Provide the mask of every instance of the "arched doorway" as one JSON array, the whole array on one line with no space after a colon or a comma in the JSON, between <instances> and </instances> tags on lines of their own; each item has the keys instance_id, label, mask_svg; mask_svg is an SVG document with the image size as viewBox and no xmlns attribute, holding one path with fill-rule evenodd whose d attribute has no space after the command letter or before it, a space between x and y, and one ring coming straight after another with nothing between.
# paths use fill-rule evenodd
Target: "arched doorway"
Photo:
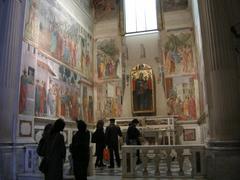
<instances>
[{"instance_id":1,"label":"arched doorway","mask_svg":"<svg viewBox=\"0 0 240 180\"><path fill-rule=\"evenodd\" d=\"M139 64L133 68L132 67L130 79L131 77L131 98L132 110L132 114L137 116L144 115L154 115L155 113L155 92L154 77L152 68L149 65L145 64Z\"/></svg>"}]
</instances>

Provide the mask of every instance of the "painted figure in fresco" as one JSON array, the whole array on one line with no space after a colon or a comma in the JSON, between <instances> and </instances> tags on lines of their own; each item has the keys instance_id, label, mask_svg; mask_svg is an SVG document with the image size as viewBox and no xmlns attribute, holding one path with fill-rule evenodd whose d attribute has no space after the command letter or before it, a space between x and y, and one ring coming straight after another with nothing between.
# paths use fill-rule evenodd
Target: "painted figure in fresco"
<instances>
[{"instance_id":1,"label":"painted figure in fresco","mask_svg":"<svg viewBox=\"0 0 240 180\"><path fill-rule=\"evenodd\" d=\"M48 89L47 100L48 112L50 113L47 113L51 116L55 116L55 108L56 110L55 102L55 98L52 91L54 91L50 88Z\"/></svg>"},{"instance_id":2,"label":"painted figure in fresco","mask_svg":"<svg viewBox=\"0 0 240 180\"><path fill-rule=\"evenodd\" d=\"M147 75L149 76L145 76L145 87L144 85L145 89L145 92L146 96L145 94L146 100L145 105L145 109L152 109L152 89L153 91L152 86L152 78L150 74Z\"/></svg>"},{"instance_id":3,"label":"painted figure in fresco","mask_svg":"<svg viewBox=\"0 0 240 180\"><path fill-rule=\"evenodd\" d=\"M177 97L174 105L174 111L176 115L181 115L183 111L181 98L179 97Z\"/></svg>"},{"instance_id":4,"label":"painted figure in fresco","mask_svg":"<svg viewBox=\"0 0 240 180\"><path fill-rule=\"evenodd\" d=\"M136 86L136 102L137 100L136 108L137 106L136 110L143 110L143 104L144 96L143 98L144 90L144 86L143 73L140 73L138 80L137 78L135 82L136 83L135 88Z\"/></svg>"},{"instance_id":5,"label":"painted figure in fresco","mask_svg":"<svg viewBox=\"0 0 240 180\"><path fill-rule=\"evenodd\" d=\"M72 120L79 118L78 117L79 112L78 105L78 94L76 90L75 93L73 93L70 100L72 108L71 109L70 116Z\"/></svg>"},{"instance_id":6,"label":"painted figure in fresco","mask_svg":"<svg viewBox=\"0 0 240 180\"><path fill-rule=\"evenodd\" d=\"M72 47L71 51L72 49L71 55L72 53L72 66L75 67L76 66L77 56L77 43L76 42L72 40Z\"/></svg>"},{"instance_id":7,"label":"painted figure in fresco","mask_svg":"<svg viewBox=\"0 0 240 180\"><path fill-rule=\"evenodd\" d=\"M83 49L82 48L81 55L81 61L80 59L81 63L80 62L81 67L80 65L81 72L84 72L85 64L85 54Z\"/></svg>"},{"instance_id":8,"label":"painted figure in fresco","mask_svg":"<svg viewBox=\"0 0 240 180\"><path fill-rule=\"evenodd\" d=\"M188 107L189 111L189 115L191 119L196 119L197 118L196 115L197 117L196 112L196 107L195 98L191 95L188 102L189 109Z\"/></svg>"},{"instance_id":9,"label":"painted figure in fresco","mask_svg":"<svg viewBox=\"0 0 240 180\"><path fill-rule=\"evenodd\" d=\"M169 50L166 54L165 59L165 64L166 72L169 74L175 71L175 66L174 61L171 56L170 52Z\"/></svg>"},{"instance_id":10,"label":"painted figure in fresco","mask_svg":"<svg viewBox=\"0 0 240 180\"><path fill-rule=\"evenodd\" d=\"M83 87L83 95L82 99L83 103L82 101L83 109L83 116L85 120L88 120L88 102L87 91L87 87Z\"/></svg>"},{"instance_id":11,"label":"painted figure in fresco","mask_svg":"<svg viewBox=\"0 0 240 180\"><path fill-rule=\"evenodd\" d=\"M91 71L91 69L90 64L91 64L90 60L89 51L86 51L85 64L86 70L86 74L89 78Z\"/></svg>"},{"instance_id":12,"label":"painted figure in fresco","mask_svg":"<svg viewBox=\"0 0 240 180\"><path fill-rule=\"evenodd\" d=\"M70 107L71 109L70 104L70 92L68 88L67 88L65 92L64 98L65 110L65 116L69 118L70 116L70 112L71 111Z\"/></svg>"},{"instance_id":13,"label":"painted figure in fresco","mask_svg":"<svg viewBox=\"0 0 240 180\"><path fill-rule=\"evenodd\" d=\"M27 94L28 78L26 68L25 70L24 68L23 73L21 77L20 92L19 107L19 112L20 114L24 113L25 109L26 111Z\"/></svg>"},{"instance_id":14,"label":"painted figure in fresco","mask_svg":"<svg viewBox=\"0 0 240 180\"><path fill-rule=\"evenodd\" d=\"M167 100L167 104L169 108L168 113L169 115L173 115L174 114L174 110L175 98L172 96L170 96Z\"/></svg>"},{"instance_id":15,"label":"painted figure in fresco","mask_svg":"<svg viewBox=\"0 0 240 180\"><path fill-rule=\"evenodd\" d=\"M34 68L30 67L28 67L28 83L33 85L34 83L34 75L35 71Z\"/></svg>"},{"instance_id":16,"label":"painted figure in fresco","mask_svg":"<svg viewBox=\"0 0 240 180\"><path fill-rule=\"evenodd\" d=\"M183 113L186 118L189 117L189 98L190 97L186 96L183 102Z\"/></svg>"},{"instance_id":17,"label":"painted figure in fresco","mask_svg":"<svg viewBox=\"0 0 240 180\"><path fill-rule=\"evenodd\" d=\"M30 5L28 19L26 25L26 29L27 37L30 37L28 38L33 39L34 37L34 33L36 33L36 29L37 21L36 23L37 19L36 16L37 12L36 7L37 9L37 5L35 1L31 1L31 4Z\"/></svg>"},{"instance_id":18,"label":"painted figure in fresco","mask_svg":"<svg viewBox=\"0 0 240 180\"><path fill-rule=\"evenodd\" d=\"M98 55L98 63L99 61L98 68L98 77L99 79L103 79L103 77L105 73L105 62L104 64L103 59L101 55Z\"/></svg>"},{"instance_id":19,"label":"painted figure in fresco","mask_svg":"<svg viewBox=\"0 0 240 180\"><path fill-rule=\"evenodd\" d=\"M62 54L64 62L68 64L69 64L69 57L70 55L68 45L68 38L69 37L65 36L63 42L63 56Z\"/></svg>"},{"instance_id":20,"label":"painted figure in fresco","mask_svg":"<svg viewBox=\"0 0 240 180\"><path fill-rule=\"evenodd\" d=\"M40 114L41 116L45 114L46 114L47 110L46 109L46 100L47 96L46 89L46 83L42 81L42 86L40 86Z\"/></svg>"},{"instance_id":21,"label":"painted figure in fresco","mask_svg":"<svg viewBox=\"0 0 240 180\"><path fill-rule=\"evenodd\" d=\"M93 122L93 100L92 96L89 96L88 110L88 120L89 122Z\"/></svg>"},{"instance_id":22,"label":"painted figure in fresco","mask_svg":"<svg viewBox=\"0 0 240 180\"><path fill-rule=\"evenodd\" d=\"M63 87L59 88L61 89L61 116L65 116L65 99Z\"/></svg>"},{"instance_id":23,"label":"painted figure in fresco","mask_svg":"<svg viewBox=\"0 0 240 180\"><path fill-rule=\"evenodd\" d=\"M51 43L50 52L53 54L55 54L57 46L57 32L54 30L54 26L53 29L51 33Z\"/></svg>"},{"instance_id":24,"label":"painted figure in fresco","mask_svg":"<svg viewBox=\"0 0 240 180\"><path fill-rule=\"evenodd\" d=\"M56 116L60 117L61 115L61 102L60 93L60 89L57 83L55 86L56 101Z\"/></svg>"},{"instance_id":25,"label":"painted figure in fresco","mask_svg":"<svg viewBox=\"0 0 240 180\"><path fill-rule=\"evenodd\" d=\"M60 27L57 32L57 44L56 55L57 59L61 60L62 58L63 43L63 40L62 36L63 36Z\"/></svg>"},{"instance_id":26,"label":"painted figure in fresco","mask_svg":"<svg viewBox=\"0 0 240 180\"><path fill-rule=\"evenodd\" d=\"M41 87L39 83L39 80L36 80L35 95L35 115L38 116L40 115L40 95Z\"/></svg>"}]
</instances>

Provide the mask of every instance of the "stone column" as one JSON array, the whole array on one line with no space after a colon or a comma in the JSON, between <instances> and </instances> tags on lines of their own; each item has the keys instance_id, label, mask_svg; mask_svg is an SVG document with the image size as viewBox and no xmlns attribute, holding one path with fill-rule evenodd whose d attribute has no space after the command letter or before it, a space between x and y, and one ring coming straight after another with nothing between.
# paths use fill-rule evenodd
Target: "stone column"
<instances>
[{"instance_id":1,"label":"stone column","mask_svg":"<svg viewBox=\"0 0 240 180\"><path fill-rule=\"evenodd\" d=\"M23 28L24 10L24 1L20 0L0 0L0 162L0 179L12 180L16 180L16 159L21 158L16 156L16 136L17 128L18 102L19 82L20 70L21 52Z\"/></svg>"},{"instance_id":2,"label":"stone column","mask_svg":"<svg viewBox=\"0 0 240 180\"><path fill-rule=\"evenodd\" d=\"M209 179L237 179L238 175L238 169L240 165L240 98L238 69L237 54L234 49L234 37L230 29L232 25L239 21L239 14L240 0L231 0L227 1L223 0L199 0L199 6L202 32L203 50L204 61L206 72L205 76L206 82L209 116L209 130L208 153L207 159L208 165L208 172L207 172Z\"/></svg>"}]
</instances>

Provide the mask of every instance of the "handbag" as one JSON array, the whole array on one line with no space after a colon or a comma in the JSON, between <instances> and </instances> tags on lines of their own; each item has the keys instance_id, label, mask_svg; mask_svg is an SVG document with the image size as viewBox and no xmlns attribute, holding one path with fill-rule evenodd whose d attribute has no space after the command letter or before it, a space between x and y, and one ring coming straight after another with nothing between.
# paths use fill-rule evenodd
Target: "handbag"
<instances>
[{"instance_id":1,"label":"handbag","mask_svg":"<svg viewBox=\"0 0 240 180\"><path fill-rule=\"evenodd\" d=\"M39 166L39 170L43 173L46 174L47 173L48 165L47 159L45 156L41 161Z\"/></svg>"},{"instance_id":2,"label":"handbag","mask_svg":"<svg viewBox=\"0 0 240 180\"><path fill-rule=\"evenodd\" d=\"M110 157L110 153L108 148L104 148L103 151L103 157L105 161L109 161Z\"/></svg>"}]
</instances>

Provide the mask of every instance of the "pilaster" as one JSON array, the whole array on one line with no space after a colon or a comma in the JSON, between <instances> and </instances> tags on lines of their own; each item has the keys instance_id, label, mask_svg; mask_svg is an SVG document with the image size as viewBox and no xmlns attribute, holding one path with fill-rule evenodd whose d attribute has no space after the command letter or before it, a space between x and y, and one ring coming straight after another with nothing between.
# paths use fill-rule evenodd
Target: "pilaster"
<instances>
[{"instance_id":1,"label":"pilaster","mask_svg":"<svg viewBox=\"0 0 240 180\"><path fill-rule=\"evenodd\" d=\"M18 148L16 144L16 140L18 108L19 77L20 75L21 50L23 33L24 7L24 1L18 0L0 0L0 67L0 159L1 163L0 172L0 179L9 180L15 180L18 172L21 171L20 165L22 161L18 158L24 157L23 150L19 153Z\"/></svg>"},{"instance_id":2,"label":"pilaster","mask_svg":"<svg viewBox=\"0 0 240 180\"><path fill-rule=\"evenodd\" d=\"M238 168L240 164L240 113L239 109L240 105L238 67L237 54L234 49L234 37L230 29L239 16L239 12L236 7L240 7L240 1L236 0L231 0L227 1L223 0L199 0L199 10L200 14L204 57L206 86L208 103L209 117L209 140L207 146L207 171L208 179L215 180L238 179Z\"/></svg>"},{"instance_id":3,"label":"pilaster","mask_svg":"<svg viewBox=\"0 0 240 180\"><path fill-rule=\"evenodd\" d=\"M21 52L22 33L23 29L24 9L24 2L17 0L2 0L2 10L0 18L0 81L0 139L0 143L14 143L16 136L16 129L18 110L18 95L20 70Z\"/></svg>"},{"instance_id":4,"label":"pilaster","mask_svg":"<svg viewBox=\"0 0 240 180\"><path fill-rule=\"evenodd\" d=\"M204 60L206 71L206 77L209 112L209 125L210 141L240 141L240 130L239 132L240 124L240 111L239 113L240 101L238 79L237 59L237 55L234 50L233 37L230 31L232 20L231 14L233 2L238 0L232 0L227 3L223 0L213 1L215 0L207 0L203 1L199 1L200 12L202 31L203 42Z\"/></svg>"}]
</instances>

